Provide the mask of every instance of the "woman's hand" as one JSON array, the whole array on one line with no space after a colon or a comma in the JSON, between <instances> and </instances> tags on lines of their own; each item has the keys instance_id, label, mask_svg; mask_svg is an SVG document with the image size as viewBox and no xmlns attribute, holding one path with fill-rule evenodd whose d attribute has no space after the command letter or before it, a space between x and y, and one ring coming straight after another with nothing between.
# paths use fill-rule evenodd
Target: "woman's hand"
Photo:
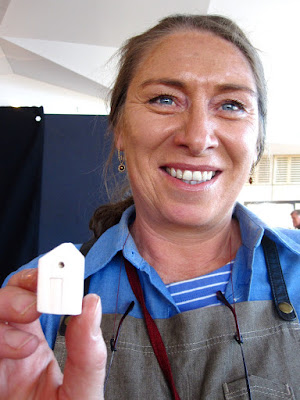
<instances>
[{"instance_id":1,"label":"woman's hand","mask_svg":"<svg viewBox=\"0 0 300 400\"><path fill-rule=\"evenodd\" d=\"M0 290L0 400L61 399L62 400L103 399L103 388L105 375L106 355L106 347L100 330L101 310L100 298L96 295L90 294L83 299L83 310L81 315L73 317L69 323L66 335L66 345L68 353L63 376L53 354L45 339L38 319L40 315L36 309L37 269L21 271L13 276L6 287Z\"/></svg>"}]
</instances>

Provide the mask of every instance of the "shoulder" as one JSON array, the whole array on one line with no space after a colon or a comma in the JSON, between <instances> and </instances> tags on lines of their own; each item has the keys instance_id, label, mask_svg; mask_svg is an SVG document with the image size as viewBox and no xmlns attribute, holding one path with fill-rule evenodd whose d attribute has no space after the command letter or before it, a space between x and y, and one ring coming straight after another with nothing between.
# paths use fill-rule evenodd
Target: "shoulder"
<instances>
[{"instance_id":1,"label":"shoulder","mask_svg":"<svg viewBox=\"0 0 300 400\"><path fill-rule=\"evenodd\" d=\"M3 283L3 286L5 286L10 278L15 274L20 271L22 270L34 268L37 268L38 266L39 259L48 253L48 252L46 253L41 254L27 263L17 269L10 274L6 277ZM81 248L81 244L73 244L78 250ZM54 247L53 249L49 249L49 252L52 250L54 250Z\"/></svg>"},{"instance_id":2,"label":"shoulder","mask_svg":"<svg viewBox=\"0 0 300 400\"><path fill-rule=\"evenodd\" d=\"M285 247L294 253L299 255L300 257L300 231L291 229L279 228L275 228L271 230L267 230L273 234L276 242L283 247Z\"/></svg>"},{"instance_id":3,"label":"shoulder","mask_svg":"<svg viewBox=\"0 0 300 400\"><path fill-rule=\"evenodd\" d=\"M291 250L292 252L300 254L300 230L282 228L278 227L274 228L269 226L257 216L252 212L244 206L239 203L237 203L235 207L234 214L239 221L242 237L243 242L247 247L251 248L255 248L259 245L264 234L271 238L278 246Z\"/></svg>"},{"instance_id":4,"label":"shoulder","mask_svg":"<svg viewBox=\"0 0 300 400\"><path fill-rule=\"evenodd\" d=\"M289 238L297 243L297 242L300 243L300 230L294 229L279 228L281 227L277 228L274 228L274 231L278 233L281 237L282 236Z\"/></svg>"}]
</instances>

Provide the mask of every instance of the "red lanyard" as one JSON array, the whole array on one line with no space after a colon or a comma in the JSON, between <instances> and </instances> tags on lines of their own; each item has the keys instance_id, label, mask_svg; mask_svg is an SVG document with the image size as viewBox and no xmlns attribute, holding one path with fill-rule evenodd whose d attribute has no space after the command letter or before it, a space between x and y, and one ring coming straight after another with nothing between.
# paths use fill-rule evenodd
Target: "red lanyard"
<instances>
[{"instance_id":1,"label":"red lanyard","mask_svg":"<svg viewBox=\"0 0 300 400\"><path fill-rule=\"evenodd\" d=\"M181 400L177 392L169 361L167 354L166 349L159 331L153 319L147 309L145 303L143 292L139 278L136 268L132 266L130 262L124 258L125 267L129 282L131 286L132 290L142 309L148 333L152 347L158 362L168 384L172 394L174 400Z\"/></svg>"}]
</instances>

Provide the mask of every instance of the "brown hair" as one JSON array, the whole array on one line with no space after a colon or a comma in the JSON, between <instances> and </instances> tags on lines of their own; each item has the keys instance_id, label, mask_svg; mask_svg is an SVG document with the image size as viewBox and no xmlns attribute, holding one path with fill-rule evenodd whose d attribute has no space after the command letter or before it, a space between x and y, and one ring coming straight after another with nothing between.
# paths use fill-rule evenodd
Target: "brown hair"
<instances>
[{"instance_id":1,"label":"brown hair","mask_svg":"<svg viewBox=\"0 0 300 400\"><path fill-rule=\"evenodd\" d=\"M175 15L164 18L155 26L143 33L128 40L120 50L119 72L111 93L111 108L109 118L109 131L113 133L121 119L126 99L128 89L138 66L149 49L160 40L166 36L179 31L206 31L214 34L234 44L244 55L248 61L253 73L256 84L258 96L258 107L260 124L257 145L257 163L261 157L264 150L266 125L266 86L262 64L257 52L241 29L231 20L222 16L212 15ZM90 223L90 228L94 231L94 235L97 237L112 225L118 222L123 212L128 205L133 203L132 197L128 197L125 201L99 207L96 211ZM111 214L111 220L107 215Z\"/></svg>"},{"instance_id":2,"label":"brown hair","mask_svg":"<svg viewBox=\"0 0 300 400\"><path fill-rule=\"evenodd\" d=\"M298 209L296 209L292 211L290 215L294 214L294 213L300 216L300 210Z\"/></svg>"}]
</instances>

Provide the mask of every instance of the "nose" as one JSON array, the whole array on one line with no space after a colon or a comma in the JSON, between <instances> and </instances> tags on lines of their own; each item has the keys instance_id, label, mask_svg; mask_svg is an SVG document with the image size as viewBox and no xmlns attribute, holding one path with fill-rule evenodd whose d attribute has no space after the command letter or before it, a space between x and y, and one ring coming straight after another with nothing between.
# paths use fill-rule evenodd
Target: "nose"
<instances>
[{"instance_id":1,"label":"nose","mask_svg":"<svg viewBox=\"0 0 300 400\"><path fill-rule=\"evenodd\" d=\"M216 132L216 125L211 115L204 105L200 104L193 104L182 116L181 125L175 135L174 140L176 145L186 147L192 155L197 156L204 154L218 146L218 138Z\"/></svg>"}]
</instances>

